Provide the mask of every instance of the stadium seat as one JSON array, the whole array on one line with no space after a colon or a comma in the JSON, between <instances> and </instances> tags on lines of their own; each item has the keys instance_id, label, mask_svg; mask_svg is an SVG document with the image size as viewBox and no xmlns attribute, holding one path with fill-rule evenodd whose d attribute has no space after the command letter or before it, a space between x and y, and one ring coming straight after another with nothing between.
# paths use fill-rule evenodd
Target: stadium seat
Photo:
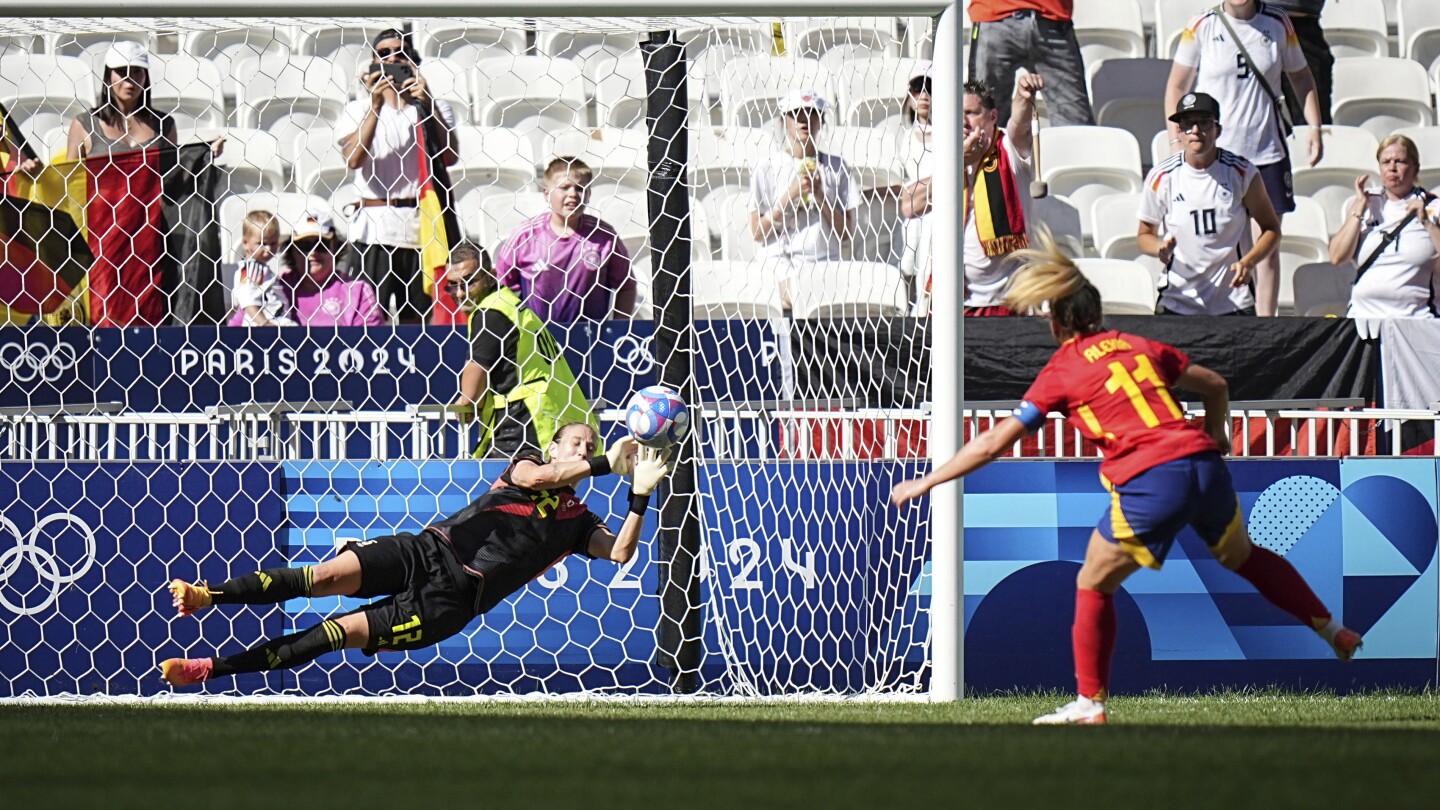
<instances>
[{"instance_id":1,"label":"stadium seat","mask_svg":"<svg viewBox=\"0 0 1440 810\"><path fill-rule=\"evenodd\" d=\"M639 35L633 32L567 29L558 28L541 19L536 25L535 47L538 54L549 57L570 59L582 64L593 59L605 60L620 55L633 54L640 57Z\"/></svg>"},{"instance_id":2,"label":"stadium seat","mask_svg":"<svg viewBox=\"0 0 1440 810\"><path fill-rule=\"evenodd\" d=\"M1109 0L1105 3L1080 3L1075 6L1073 18L1074 29L1085 65L1093 71L1100 63L1110 59L1138 59L1147 56L1145 35L1141 17L1141 0Z\"/></svg>"},{"instance_id":3,"label":"stadium seat","mask_svg":"<svg viewBox=\"0 0 1440 810\"><path fill-rule=\"evenodd\" d=\"M1340 2L1326 4L1320 20L1326 41L1336 59L1357 57L1382 58L1390 56L1385 18L1385 10L1383 0L1344 0Z\"/></svg>"},{"instance_id":4,"label":"stadium seat","mask_svg":"<svg viewBox=\"0 0 1440 810\"><path fill-rule=\"evenodd\" d=\"M540 56L517 56L483 58L476 67L474 92L476 121L482 125L516 127L528 121L527 129L533 128L537 119L547 128L567 128L580 122L586 103L583 78L577 65L571 61Z\"/></svg>"},{"instance_id":5,"label":"stadium seat","mask_svg":"<svg viewBox=\"0 0 1440 810\"><path fill-rule=\"evenodd\" d=\"M96 105L97 75L82 59L71 56L39 55L0 56L0 98L26 138L34 144L40 144L45 134L57 127L68 127L73 116Z\"/></svg>"},{"instance_id":6,"label":"stadium seat","mask_svg":"<svg viewBox=\"0 0 1440 810\"><path fill-rule=\"evenodd\" d=\"M47 45L43 36L38 34L2 34L0 38L0 57L40 54L46 52Z\"/></svg>"},{"instance_id":7,"label":"stadium seat","mask_svg":"<svg viewBox=\"0 0 1440 810\"><path fill-rule=\"evenodd\" d=\"M1133 135L1137 143L1150 145L1157 129L1164 131L1165 116L1164 109L1165 86L1171 69L1171 60L1143 59L1113 59L1105 62L1096 70L1090 80L1092 105L1098 126L1122 129Z\"/></svg>"},{"instance_id":8,"label":"stadium seat","mask_svg":"<svg viewBox=\"0 0 1440 810\"><path fill-rule=\"evenodd\" d=\"M531 142L520 133L507 128L464 126L455 128L455 145L459 159L449 168L452 190L455 197L471 194L487 195L536 190L538 195L536 160Z\"/></svg>"},{"instance_id":9,"label":"stadium seat","mask_svg":"<svg viewBox=\"0 0 1440 810\"><path fill-rule=\"evenodd\" d=\"M918 16L901 18L904 29L902 36L903 55L918 59L933 59L934 31L934 22L930 17ZM968 16L962 18L962 41L968 39Z\"/></svg>"},{"instance_id":10,"label":"stadium seat","mask_svg":"<svg viewBox=\"0 0 1440 810\"><path fill-rule=\"evenodd\" d=\"M197 134L203 136L223 135L226 139L223 152L214 162L225 170L226 178L220 181L216 190L216 197L257 192L279 192L285 189L285 163L281 158L277 139L267 131L235 128L214 131L200 130Z\"/></svg>"},{"instance_id":11,"label":"stadium seat","mask_svg":"<svg viewBox=\"0 0 1440 810\"><path fill-rule=\"evenodd\" d=\"M616 188L644 191L648 186L648 132L642 129L597 128L592 130L573 130L549 136L538 162L540 172L553 156L577 156L590 167L594 175L591 185L592 196Z\"/></svg>"},{"instance_id":12,"label":"stadium seat","mask_svg":"<svg viewBox=\"0 0 1440 810\"><path fill-rule=\"evenodd\" d=\"M1375 179L1377 170L1376 152L1379 144L1376 136L1359 127L1331 126L1324 138L1324 156L1316 167L1307 166L1306 148L1309 127L1298 126L1288 141L1294 190L1297 197L1306 196L1314 198L1327 215L1328 233L1334 233L1342 222L1344 201L1354 196L1354 178L1363 173Z\"/></svg>"},{"instance_id":13,"label":"stadium seat","mask_svg":"<svg viewBox=\"0 0 1440 810\"><path fill-rule=\"evenodd\" d=\"M687 73L693 120L713 124L720 124L720 99L722 92L721 75L723 67L731 61L752 56L770 54L772 41L769 25L737 23L679 29L676 33L677 39L685 44L688 67Z\"/></svg>"},{"instance_id":14,"label":"stadium seat","mask_svg":"<svg viewBox=\"0 0 1440 810\"><path fill-rule=\"evenodd\" d=\"M476 235L481 244L485 244L494 256L500 246L519 225L530 218L546 213L549 209L541 192L535 189L521 192L509 193L502 192L480 198L468 197L462 199L461 207L476 211L476 219L470 222L469 232Z\"/></svg>"},{"instance_id":15,"label":"stadium seat","mask_svg":"<svg viewBox=\"0 0 1440 810\"><path fill-rule=\"evenodd\" d=\"M870 262L843 261L807 263L798 267L792 283L792 314L796 319L857 317L872 318L905 315L909 307L908 287L899 269L890 265Z\"/></svg>"},{"instance_id":16,"label":"stadium seat","mask_svg":"<svg viewBox=\"0 0 1440 810\"><path fill-rule=\"evenodd\" d=\"M1433 125L1434 119L1429 79L1423 67L1417 62L1408 59L1387 58L1383 59L1336 59L1334 74L1333 117L1335 124L1361 126L1380 139L1399 128L1418 125Z\"/></svg>"},{"instance_id":17,"label":"stadium seat","mask_svg":"<svg viewBox=\"0 0 1440 810\"><path fill-rule=\"evenodd\" d=\"M1281 314L1293 314L1295 307L1291 278L1298 267L1307 264L1326 260L1328 256L1328 227L1326 223L1326 214L1319 203L1307 197L1296 197L1296 211L1285 215L1282 227L1282 237L1277 251L1280 259L1281 277L1277 303Z\"/></svg>"},{"instance_id":18,"label":"stadium seat","mask_svg":"<svg viewBox=\"0 0 1440 810\"><path fill-rule=\"evenodd\" d=\"M841 126L824 126L816 138L817 144L823 152L840 155L854 173L862 190L889 187L904 181L904 168L896 151L897 130L889 127Z\"/></svg>"},{"instance_id":19,"label":"stadium seat","mask_svg":"<svg viewBox=\"0 0 1440 810\"><path fill-rule=\"evenodd\" d=\"M756 127L727 129L717 134L704 127L692 138L690 168L692 185L703 198L713 190L734 185L748 188L752 168L781 146L770 129Z\"/></svg>"},{"instance_id":20,"label":"stadium seat","mask_svg":"<svg viewBox=\"0 0 1440 810\"><path fill-rule=\"evenodd\" d=\"M1306 263L1294 269L1292 283L1292 297L1296 314L1309 317L1329 315L1344 316L1347 310L1355 275L1355 267L1349 263L1337 266L1328 262Z\"/></svg>"},{"instance_id":21,"label":"stadium seat","mask_svg":"<svg viewBox=\"0 0 1440 810\"><path fill-rule=\"evenodd\" d=\"M691 269L692 291L692 311L696 319L738 319L753 320L782 318L784 307L773 270L766 263L743 261L694 262Z\"/></svg>"},{"instance_id":22,"label":"stadium seat","mask_svg":"<svg viewBox=\"0 0 1440 810\"><path fill-rule=\"evenodd\" d=\"M1150 168L1166 159L1176 151L1169 141L1170 134L1168 129L1161 129L1153 135L1150 144Z\"/></svg>"},{"instance_id":23,"label":"stadium seat","mask_svg":"<svg viewBox=\"0 0 1440 810\"><path fill-rule=\"evenodd\" d=\"M132 31L89 31L80 32L53 33L45 35L47 52L54 55L74 56L85 60L88 65L97 53L99 58L103 60L103 55L114 42L121 41L137 42L153 54L158 50L151 34Z\"/></svg>"},{"instance_id":24,"label":"stadium seat","mask_svg":"<svg viewBox=\"0 0 1440 810\"><path fill-rule=\"evenodd\" d=\"M1106 314L1124 314L1145 315L1154 314L1158 296L1157 289L1150 271L1136 262L1118 259L1092 258L1078 258L1076 263L1082 273L1099 291L1102 299L1102 311Z\"/></svg>"},{"instance_id":25,"label":"stadium seat","mask_svg":"<svg viewBox=\"0 0 1440 810\"><path fill-rule=\"evenodd\" d=\"M261 27L190 31L181 34L180 52L213 62L221 76L221 92L227 102L233 102L236 92L234 73L235 63L248 58L259 59L265 64L288 62L292 54L291 28L287 26Z\"/></svg>"},{"instance_id":26,"label":"stadium seat","mask_svg":"<svg viewBox=\"0 0 1440 810\"><path fill-rule=\"evenodd\" d=\"M1090 220L1094 229L1092 236L1097 255L1101 257L1132 260L1141 255L1137 240L1139 222L1138 212L1143 196L1141 192L1131 193L1118 193L1101 196L1093 202Z\"/></svg>"},{"instance_id":27,"label":"stadium seat","mask_svg":"<svg viewBox=\"0 0 1440 810\"><path fill-rule=\"evenodd\" d=\"M751 196L748 190L736 189L725 193L718 194L706 199L707 213L711 221L719 223L720 247L720 258L733 261L747 261L755 257L758 247L751 229Z\"/></svg>"},{"instance_id":28,"label":"stadium seat","mask_svg":"<svg viewBox=\"0 0 1440 810\"><path fill-rule=\"evenodd\" d=\"M175 119L178 128L183 129L188 126L225 127L227 118L222 89L222 74L214 62L183 53L173 55L152 57L152 100L159 108L168 110Z\"/></svg>"},{"instance_id":29,"label":"stadium seat","mask_svg":"<svg viewBox=\"0 0 1440 810\"><path fill-rule=\"evenodd\" d=\"M331 206L326 199L312 195L289 193L258 192L225 197L220 200L217 208L221 238L222 261L229 263L238 262L242 257L240 246L241 221L248 212L256 210L266 210L278 215L282 225L282 238L286 237L309 211L331 215Z\"/></svg>"},{"instance_id":30,"label":"stadium seat","mask_svg":"<svg viewBox=\"0 0 1440 810\"><path fill-rule=\"evenodd\" d=\"M594 63L590 76L596 107L596 122L598 126L619 128L644 127L647 101L647 89L642 56L637 51L618 58L606 58Z\"/></svg>"},{"instance_id":31,"label":"stadium seat","mask_svg":"<svg viewBox=\"0 0 1440 810\"><path fill-rule=\"evenodd\" d=\"M526 52L526 36L524 30L495 26L482 18L417 18L412 20L413 42L423 60L445 58L466 69L477 65L481 59L509 54L520 55Z\"/></svg>"},{"instance_id":32,"label":"stadium seat","mask_svg":"<svg viewBox=\"0 0 1440 810\"><path fill-rule=\"evenodd\" d=\"M374 37L386 29L403 27L403 20L392 20L370 25L336 25L332 24L301 26L297 27L293 36L295 56L323 57L333 63L338 74L346 77L345 87L347 94L355 92L359 89L358 78L366 67L374 60L374 53L371 43Z\"/></svg>"},{"instance_id":33,"label":"stadium seat","mask_svg":"<svg viewBox=\"0 0 1440 810\"><path fill-rule=\"evenodd\" d=\"M1214 6L1195 0L1155 0L1154 6L1155 10L1154 41L1156 55L1163 59L1171 59L1178 45L1182 32L1196 16Z\"/></svg>"},{"instance_id":34,"label":"stadium seat","mask_svg":"<svg viewBox=\"0 0 1440 810\"><path fill-rule=\"evenodd\" d=\"M326 128L317 128L311 130L294 133L287 143L281 143L281 154L289 157L293 167L293 182L297 191L328 198L352 181L352 171L345 162L343 154L335 138L333 130Z\"/></svg>"},{"instance_id":35,"label":"stadium seat","mask_svg":"<svg viewBox=\"0 0 1440 810\"><path fill-rule=\"evenodd\" d=\"M471 101L470 90L471 77L469 69L460 63L445 57L424 60L418 68L426 80L429 92L433 98L444 100L450 104L458 126L471 123L474 106Z\"/></svg>"},{"instance_id":36,"label":"stadium seat","mask_svg":"<svg viewBox=\"0 0 1440 810\"><path fill-rule=\"evenodd\" d=\"M315 124L329 125L339 118L349 98L349 90L354 81L338 64L323 56L296 56L285 62L248 59L237 64L236 123L243 127L268 130L283 140L296 129L303 130Z\"/></svg>"},{"instance_id":37,"label":"stadium seat","mask_svg":"<svg viewBox=\"0 0 1440 810\"><path fill-rule=\"evenodd\" d=\"M632 256L649 249L649 218L646 192L612 186L592 195L588 207L588 212L610 224L624 243L628 254Z\"/></svg>"},{"instance_id":38,"label":"stadium seat","mask_svg":"<svg viewBox=\"0 0 1440 810\"><path fill-rule=\"evenodd\" d=\"M874 127L889 121L900 121L907 96L906 83L911 70L915 64L915 60L877 57L842 62L835 76L840 95L838 102L840 113L833 122L859 127Z\"/></svg>"},{"instance_id":39,"label":"stadium seat","mask_svg":"<svg viewBox=\"0 0 1440 810\"><path fill-rule=\"evenodd\" d=\"M815 59L760 56L747 56L729 60L721 70L721 106L725 127L751 127L774 126L778 115L778 101L789 91L797 89L814 89L823 94L832 106L826 117L830 123L837 123L836 98L832 78Z\"/></svg>"},{"instance_id":40,"label":"stadium seat","mask_svg":"<svg viewBox=\"0 0 1440 810\"><path fill-rule=\"evenodd\" d=\"M1414 141L1418 149L1420 161L1419 184L1434 193L1440 186L1440 125L1431 127L1413 127L1397 130L1395 134L1405 135Z\"/></svg>"},{"instance_id":41,"label":"stadium seat","mask_svg":"<svg viewBox=\"0 0 1440 810\"><path fill-rule=\"evenodd\" d=\"M1138 192L1143 182L1138 142L1125 130L1102 127L1047 127L1040 132L1043 179L1049 186L1050 193L1066 196L1081 213L1083 232L1094 234L1093 224L1089 221L1094 201L1100 197L1114 192L1131 193Z\"/></svg>"},{"instance_id":42,"label":"stadium seat","mask_svg":"<svg viewBox=\"0 0 1440 810\"><path fill-rule=\"evenodd\" d=\"M1050 195L1044 198L1032 200L1032 213L1035 221L1046 225L1059 245L1071 257L1078 258L1086 255L1082 222L1078 209L1064 196Z\"/></svg>"},{"instance_id":43,"label":"stadium seat","mask_svg":"<svg viewBox=\"0 0 1440 810\"><path fill-rule=\"evenodd\" d=\"M1397 11L1399 51L1400 56L1417 62L1429 71L1440 66L1440 4L1430 0L1400 0Z\"/></svg>"},{"instance_id":44,"label":"stadium seat","mask_svg":"<svg viewBox=\"0 0 1440 810\"><path fill-rule=\"evenodd\" d=\"M873 52L894 58L900 56L900 45L894 19L889 17L843 17L831 18L818 17L784 22L785 54L792 57L805 58L818 58L831 48L843 45L860 45Z\"/></svg>"}]
</instances>

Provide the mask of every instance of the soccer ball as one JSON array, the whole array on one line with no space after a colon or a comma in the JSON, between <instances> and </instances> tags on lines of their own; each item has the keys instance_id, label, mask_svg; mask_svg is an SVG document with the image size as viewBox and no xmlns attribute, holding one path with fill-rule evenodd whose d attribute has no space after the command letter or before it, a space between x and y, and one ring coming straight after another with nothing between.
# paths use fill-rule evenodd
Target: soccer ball
<instances>
[{"instance_id":1,"label":"soccer ball","mask_svg":"<svg viewBox=\"0 0 1440 810\"><path fill-rule=\"evenodd\" d=\"M675 390L660 384L638 390L628 404L626 411L626 422L632 436L640 443L650 447L664 449L684 441L690 431L690 420L686 405Z\"/></svg>"}]
</instances>

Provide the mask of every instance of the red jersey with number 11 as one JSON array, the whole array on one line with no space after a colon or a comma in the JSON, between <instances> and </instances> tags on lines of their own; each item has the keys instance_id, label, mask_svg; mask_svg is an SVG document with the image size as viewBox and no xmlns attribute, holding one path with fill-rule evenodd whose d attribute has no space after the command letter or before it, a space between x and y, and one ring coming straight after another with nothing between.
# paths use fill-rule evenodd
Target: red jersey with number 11
<instances>
[{"instance_id":1,"label":"red jersey with number 11","mask_svg":"<svg viewBox=\"0 0 1440 810\"><path fill-rule=\"evenodd\" d=\"M1050 412L1064 413L1070 423L1100 447L1104 455L1100 473L1113 484L1121 484L1155 465L1203 452L1218 452L1218 446L1199 425L1188 422L1169 388L1190 363L1187 355L1171 346L1114 330L1068 340L1054 355L1029 388L1016 415L1034 429L1032 422Z\"/></svg>"}]
</instances>

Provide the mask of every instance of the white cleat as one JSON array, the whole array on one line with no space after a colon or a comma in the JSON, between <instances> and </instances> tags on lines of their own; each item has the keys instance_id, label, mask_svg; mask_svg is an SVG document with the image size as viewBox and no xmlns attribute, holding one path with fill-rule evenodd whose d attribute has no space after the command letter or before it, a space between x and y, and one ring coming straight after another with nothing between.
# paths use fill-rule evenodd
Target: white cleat
<instances>
[{"instance_id":1,"label":"white cleat","mask_svg":"<svg viewBox=\"0 0 1440 810\"><path fill-rule=\"evenodd\" d=\"M1060 725L1069 724L1092 725L1107 724L1107 714L1104 702L1098 702L1084 697L1080 697L1070 703L1058 709L1053 713L1040 716L1033 721L1033 725Z\"/></svg>"}]
</instances>

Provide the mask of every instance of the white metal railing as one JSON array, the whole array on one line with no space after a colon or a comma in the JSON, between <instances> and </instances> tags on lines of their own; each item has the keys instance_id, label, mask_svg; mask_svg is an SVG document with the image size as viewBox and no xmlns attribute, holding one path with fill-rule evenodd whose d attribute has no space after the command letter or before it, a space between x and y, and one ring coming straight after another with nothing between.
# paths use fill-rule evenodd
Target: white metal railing
<instances>
[{"instance_id":1,"label":"white metal railing","mask_svg":"<svg viewBox=\"0 0 1440 810\"><path fill-rule=\"evenodd\" d=\"M477 439L473 426L442 405L413 406L404 411L352 411L343 403L265 404L212 408L200 413L140 413L120 411L116 406L69 411L59 408L0 413L0 461L167 461L444 460L470 457ZM924 460L931 421L929 409L852 409L789 408L738 404L704 408L697 422L700 457L717 461ZM1234 403L1231 413L1233 455L1238 458L1323 457L1402 454L1400 424L1418 425L1424 437L1440 441L1440 411L1351 408L1331 411L1308 403ZM1008 455L1015 458L1048 459L1098 458L1100 452L1058 414L1051 414L1043 429L1017 443ZM975 403L964 411L964 438L968 441L1010 414L1012 403ZM623 421L623 411L609 408L599 415L604 425Z\"/></svg>"}]
</instances>

